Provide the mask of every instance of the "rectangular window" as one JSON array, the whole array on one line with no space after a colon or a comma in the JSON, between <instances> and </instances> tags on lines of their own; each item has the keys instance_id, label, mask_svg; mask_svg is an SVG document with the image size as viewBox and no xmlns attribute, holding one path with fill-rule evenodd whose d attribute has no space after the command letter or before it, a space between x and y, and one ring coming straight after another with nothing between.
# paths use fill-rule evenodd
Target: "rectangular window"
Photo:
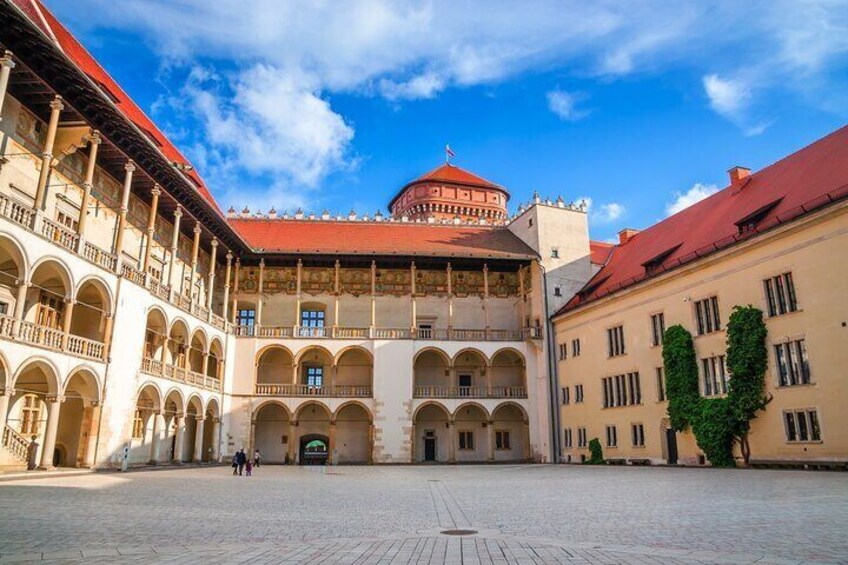
<instances>
[{"instance_id":1,"label":"rectangular window","mask_svg":"<svg viewBox=\"0 0 848 565\"><path fill-rule=\"evenodd\" d=\"M805 410L784 411L786 437L788 442L816 442L821 441L821 434L818 415L816 410L812 409Z\"/></svg>"},{"instance_id":2,"label":"rectangular window","mask_svg":"<svg viewBox=\"0 0 848 565\"><path fill-rule=\"evenodd\" d=\"M652 336L652 346L658 346L662 344L665 329L664 316L662 312L651 316Z\"/></svg>"},{"instance_id":3,"label":"rectangular window","mask_svg":"<svg viewBox=\"0 0 848 565\"><path fill-rule=\"evenodd\" d=\"M792 274L788 272L775 277L768 278L763 281L767 301L768 313L770 317L782 315L791 312L798 311L797 302Z\"/></svg>"},{"instance_id":4,"label":"rectangular window","mask_svg":"<svg viewBox=\"0 0 848 565\"><path fill-rule=\"evenodd\" d=\"M623 326L621 325L607 329L608 339L608 356L611 357L617 356L625 354L625 348Z\"/></svg>"},{"instance_id":5,"label":"rectangular window","mask_svg":"<svg viewBox=\"0 0 848 565\"><path fill-rule=\"evenodd\" d=\"M655 370L656 375L657 397L658 401L662 402L666 400L665 384L664 369L663 367L657 367Z\"/></svg>"},{"instance_id":6,"label":"rectangular window","mask_svg":"<svg viewBox=\"0 0 848 565\"><path fill-rule=\"evenodd\" d=\"M728 391L728 378L726 369L725 356L721 355L701 359L703 376L703 388L704 396L714 396L726 394Z\"/></svg>"},{"instance_id":7,"label":"rectangular window","mask_svg":"<svg viewBox=\"0 0 848 565\"><path fill-rule=\"evenodd\" d=\"M301 312L301 327L312 328L324 328L325 312L318 310L305 310Z\"/></svg>"},{"instance_id":8,"label":"rectangular window","mask_svg":"<svg viewBox=\"0 0 848 565\"><path fill-rule=\"evenodd\" d=\"M578 428L578 448L586 448L588 443L587 438L587 431L585 427L580 427L582 428Z\"/></svg>"},{"instance_id":9,"label":"rectangular window","mask_svg":"<svg viewBox=\"0 0 848 565\"><path fill-rule=\"evenodd\" d=\"M641 384L639 372L632 372L630 373L603 378L603 407L606 408L641 404Z\"/></svg>"},{"instance_id":10,"label":"rectangular window","mask_svg":"<svg viewBox=\"0 0 848 565\"><path fill-rule=\"evenodd\" d=\"M581 351L580 340L581 339L573 339L571 343L572 347L572 356L575 357L579 356Z\"/></svg>"},{"instance_id":11,"label":"rectangular window","mask_svg":"<svg viewBox=\"0 0 848 565\"><path fill-rule=\"evenodd\" d=\"M616 426L606 426L606 446L612 448L617 447L617 431Z\"/></svg>"},{"instance_id":12,"label":"rectangular window","mask_svg":"<svg viewBox=\"0 0 848 565\"><path fill-rule=\"evenodd\" d=\"M808 358L804 339L782 343L774 346L776 366L778 370L779 386L792 386L804 384L808 384L811 382Z\"/></svg>"},{"instance_id":13,"label":"rectangular window","mask_svg":"<svg viewBox=\"0 0 848 565\"><path fill-rule=\"evenodd\" d=\"M566 343L563 343L559 344L559 360L565 360L567 357L567 353L568 349Z\"/></svg>"},{"instance_id":14,"label":"rectangular window","mask_svg":"<svg viewBox=\"0 0 848 565\"><path fill-rule=\"evenodd\" d=\"M632 430L632 445L635 447L645 447L644 428L643 424L639 423L640 424L632 424L631 428Z\"/></svg>"},{"instance_id":15,"label":"rectangular window","mask_svg":"<svg viewBox=\"0 0 848 565\"><path fill-rule=\"evenodd\" d=\"M469 431L459 431L459 450L474 450L474 436L473 431Z\"/></svg>"},{"instance_id":16,"label":"rectangular window","mask_svg":"<svg viewBox=\"0 0 848 565\"><path fill-rule=\"evenodd\" d=\"M551 250L551 258L558 259L559 257L559 249L556 247L552 247Z\"/></svg>"},{"instance_id":17,"label":"rectangular window","mask_svg":"<svg viewBox=\"0 0 848 565\"><path fill-rule=\"evenodd\" d=\"M570 392L569 387L563 387L562 390L562 404L566 405L569 404L570 400Z\"/></svg>"},{"instance_id":18,"label":"rectangular window","mask_svg":"<svg viewBox=\"0 0 848 565\"><path fill-rule=\"evenodd\" d=\"M582 403L584 399L583 392L583 386L584 385L580 384L579 385L575 385L575 403Z\"/></svg>"},{"instance_id":19,"label":"rectangular window","mask_svg":"<svg viewBox=\"0 0 848 565\"><path fill-rule=\"evenodd\" d=\"M698 334L702 335L720 330L720 316L717 298L715 295L711 297L697 301L695 305L697 320L697 326Z\"/></svg>"},{"instance_id":20,"label":"rectangular window","mask_svg":"<svg viewBox=\"0 0 848 565\"><path fill-rule=\"evenodd\" d=\"M562 295L562 287L559 285L555 285L554 288L554 296L559 297L563 296Z\"/></svg>"},{"instance_id":21,"label":"rectangular window","mask_svg":"<svg viewBox=\"0 0 848 565\"><path fill-rule=\"evenodd\" d=\"M568 449L572 449L573 443L572 431L569 427L564 430L564 448Z\"/></svg>"},{"instance_id":22,"label":"rectangular window","mask_svg":"<svg viewBox=\"0 0 848 565\"><path fill-rule=\"evenodd\" d=\"M496 430L495 435L496 450L511 450L510 437L510 432L507 430Z\"/></svg>"},{"instance_id":23,"label":"rectangular window","mask_svg":"<svg viewBox=\"0 0 848 565\"><path fill-rule=\"evenodd\" d=\"M143 439L144 435L144 426L143 421L142 414L140 410L136 410L134 415L132 435L132 439Z\"/></svg>"},{"instance_id":24,"label":"rectangular window","mask_svg":"<svg viewBox=\"0 0 848 565\"><path fill-rule=\"evenodd\" d=\"M9 304L5 302L0 302L0 315L7 315L7 314L9 310Z\"/></svg>"},{"instance_id":25,"label":"rectangular window","mask_svg":"<svg viewBox=\"0 0 848 565\"><path fill-rule=\"evenodd\" d=\"M39 301L36 312L36 324L54 329L61 329L64 321L64 316L65 302L63 298L47 291L42 290L39 297Z\"/></svg>"},{"instance_id":26,"label":"rectangular window","mask_svg":"<svg viewBox=\"0 0 848 565\"><path fill-rule=\"evenodd\" d=\"M309 388L319 388L323 386L323 367L319 366L307 366L306 369L307 380L306 384L307 384Z\"/></svg>"},{"instance_id":27,"label":"rectangular window","mask_svg":"<svg viewBox=\"0 0 848 565\"><path fill-rule=\"evenodd\" d=\"M237 312L237 316L236 321L239 326L255 326L255 310L251 309L239 309Z\"/></svg>"}]
</instances>

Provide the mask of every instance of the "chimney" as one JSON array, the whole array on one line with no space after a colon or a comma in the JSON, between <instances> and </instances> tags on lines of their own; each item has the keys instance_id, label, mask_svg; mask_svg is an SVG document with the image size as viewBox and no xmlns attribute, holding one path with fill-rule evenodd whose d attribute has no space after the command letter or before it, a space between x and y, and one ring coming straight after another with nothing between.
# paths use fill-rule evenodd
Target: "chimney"
<instances>
[{"instance_id":1,"label":"chimney","mask_svg":"<svg viewBox=\"0 0 848 565\"><path fill-rule=\"evenodd\" d=\"M625 228L618 233L619 239L619 245L623 245L629 241L632 237L639 233L639 230L631 228Z\"/></svg>"},{"instance_id":2,"label":"chimney","mask_svg":"<svg viewBox=\"0 0 848 565\"><path fill-rule=\"evenodd\" d=\"M741 186L750 175L752 171L748 168L739 166L734 166L733 168L729 169L728 173L730 179L731 187L737 187Z\"/></svg>"}]
</instances>

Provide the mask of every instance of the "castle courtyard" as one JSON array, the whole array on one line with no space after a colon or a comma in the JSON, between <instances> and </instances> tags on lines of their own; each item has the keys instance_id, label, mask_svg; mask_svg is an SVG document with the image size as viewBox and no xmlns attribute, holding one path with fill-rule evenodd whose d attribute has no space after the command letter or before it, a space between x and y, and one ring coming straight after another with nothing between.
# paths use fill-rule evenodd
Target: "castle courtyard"
<instances>
[{"instance_id":1,"label":"castle courtyard","mask_svg":"<svg viewBox=\"0 0 848 565\"><path fill-rule=\"evenodd\" d=\"M74 475L1 483L0 493L0 563L34 561L102 563L122 562L293 563L794 563L802 562L845 563L848 558L848 482L844 473L788 471L511 465L507 466L414 466L262 467L251 477L233 477L228 466ZM466 535L444 534L452 529L476 531Z\"/></svg>"}]
</instances>

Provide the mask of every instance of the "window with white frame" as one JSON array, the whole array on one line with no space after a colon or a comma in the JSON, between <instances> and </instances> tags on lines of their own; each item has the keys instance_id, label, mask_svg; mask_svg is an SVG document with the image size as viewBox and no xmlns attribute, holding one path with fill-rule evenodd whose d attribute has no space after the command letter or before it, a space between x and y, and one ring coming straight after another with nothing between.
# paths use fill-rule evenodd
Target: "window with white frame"
<instances>
[{"instance_id":1,"label":"window with white frame","mask_svg":"<svg viewBox=\"0 0 848 565\"><path fill-rule=\"evenodd\" d=\"M578 339L573 339L571 343L572 347L572 356L575 357L580 356L581 350L581 345L579 337Z\"/></svg>"},{"instance_id":2,"label":"window with white frame","mask_svg":"<svg viewBox=\"0 0 848 565\"><path fill-rule=\"evenodd\" d=\"M567 356L568 348L566 343L562 343L558 345L559 356L559 360L563 360L567 359Z\"/></svg>"},{"instance_id":3,"label":"window with white frame","mask_svg":"<svg viewBox=\"0 0 848 565\"><path fill-rule=\"evenodd\" d=\"M474 435L473 431L467 430L458 431L459 435L459 450L474 450Z\"/></svg>"},{"instance_id":4,"label":"window with white frame","mask_svg":"<svg viewBox=\"0 0 848 565\"><path fill-rule=\"evenodd\" d=\"M665 384L664 367L657 367L655 370L656 383L657 391L657 401L662 402L666 400L666 393Z\"/></svg>"},{"instance_id":5,"label":"window with white frame","mask_svg":"<svg viewBox=\"0 0 848 565\"><path fill-rule=\"evenodd\" d=\"M632 438L632 445L635 447L644 447L645 445L644 427L642 423L631 424Z\"/></svg>"},{"instance_id":6,"label":"window with white frame","mask_svg":"<svg viewBox=\"0 0 848 565\"><path fill-rule=\"evenodd\" d=\"M495 435L495 446L496 450L511 450L510 435L509 430L496 430Z\"/></svg>"},{"instance_id":7,"label":"window with white frame","mask_svg":"<svg viewBox=\"0 0 848 565\"><path fill-rule=\"evenodd\" d=\"M652 345L657 346L662 345L663 337L665 329L664 314L662 313L659 313L651 315L652 341Z\"/></svg>"},{"instance_id":8,"label":"window with white frame","mask_svg":"<svg viewBox=\"0 0 848 565\"><path fill-rule=\"evenodd\" d=\"M778 372L778 381L780 387L807 384L811 382L809 365L807 355L806 347L804 338L774 345L776 365Z\"/></svg>"},{"instance_id":9,"label":"window with white frame","mask_svg":"<svg viewBox=\"0 0 848 565\"><path fill-rule=\"evenodd\" d=\"M579 385L575 385L575 403L582 403L584 400L583 389L583 385L581 384L577 384Z\"/></svg>"},{"instance_id":10,"label":"window with white frame","mask_svg":"<svg viewBox=\"0 0 848 565\"><path fill-rule=\"evenodd\" d=\"M617 356L625 354L625 347L623 325L619 325L612 328L607 329L608 343L608 356L611 357Z\"/></svg>"},{"instance_id":11,"label":"window with white frame","mask_svg":"<svg viewBox=\"0 0 848 565\"><path fill-rule=\"evenodd\" d=\"M766 279L763 281L768 310L768 315L771 317L782 315L791 312L795 312L798 308L793 278L791 271L777 276Z\"/></svg>"},{"instance_id":12,"label":"window with white frame","mask_svg":"<svg viewBox=\"0 0 848 565\"><path fill-rule=\"evenodd\" d=\"M704 396L713 396L726 394L728 391L728 378L724 354L701 359L703 378L703 388Z\"/></svg>"},{"instance_id":13,"label":"window with white frame","mask_svg":"<svg viewBox=\"0 0 848 565\"><path fill-rule=\"evenodd\" d=\"M602 378L603 392L603 408L607 408L641 404L641 386L640 377L638 372L629 373Z\"/></svg>"},{"instance_id":14,"label":"window with white frame","mask_svg":"<svg viewBox=\"0 0 848 565\"><path fill-rule=\"evenodd\" d=\"M797 409L784 411L785 430L786 436L788 442L816 442L821 441L821 432L817 410L813 409Z\"/></svg>"},{"instance_id":15,"label":"window with white frame","mask_svg":"<svg viewBox=\"0 0 848 565\"><path fill-rule=\"evenodd\" d=\"M565 449L571 449L573 446L573 441L572 432L571 428L565 428L564 431L563 438L564 442L563 443Z\"/></svg>"},{"instance_id":16,"label":"window with white frame","mask_svg":"<svg viewBox=\"0 0 848 565\"><path fill-rule=\"evenodd\" d=\"M606 447L613 448L617 447L617 430L616 426L612 425L606 425Z\"/></svg>"},{"instance_id":17,"label":"window with white frame","mask_svg":"<svg viewBox=\"0 0 848 565\"><path fill-rule=\"evenodd\" d=\"M559 254L559 248L557 247L552 247L551 250L551 258L558 259L560 255Z\"/></svg>"},{"instance_id":18,"label":"window with white frame","mask_svg":"<svg viewBox=\"0 0 848 565\"><path fill-rule=\"evenodd\" d=\"M697 331L699 335L702 335L721 330L720 316L718 301L716 296L712 296L695 302L695 306L697 325Z\"/></svg>"},{"instance_id":19,"label":"window with white frame","mask_svg":"<svg viewBox=\"0 0 848 565\"><path fill-rule=\"evenodd\" d=\"M570 403L570 391L569 387L562 387L562 405L566 405Z\"/></svg>"},{"instance_id":20,"label":"window with white frame","mask_svg":"<svg viewBox=\"0 0 848 565\"><path fill-rule=\"evenodd\" d=\"M587 436L587 431L585 427L581 427L577 429L578 433L578 448L583 448L587 447L588 443Z\"/></svg>"}]
</instances>

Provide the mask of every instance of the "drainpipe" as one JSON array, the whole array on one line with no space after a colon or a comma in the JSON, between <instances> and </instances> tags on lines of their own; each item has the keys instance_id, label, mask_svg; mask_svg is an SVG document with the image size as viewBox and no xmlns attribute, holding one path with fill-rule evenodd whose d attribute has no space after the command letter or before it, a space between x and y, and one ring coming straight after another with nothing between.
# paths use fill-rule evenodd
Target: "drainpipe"
<instances>
[{"instance_id":1,"label":"drainpipe","mask_svg":"<svg viewBox=\"0 0 848 565\"><path fill-rule=\"evenodd\" d=\"M557 366L554 356L555 347L554 330L550 315L548 308L548 295L547 274L544 266L540 262L539 265L542 273L545 321L546 340L547 344L547 359L550 391L551 415L551 440L552 462L559 463L561 456L559 429L560 425L559 402L559 391L557 370Z\"/></svg>"}]
</instances>

